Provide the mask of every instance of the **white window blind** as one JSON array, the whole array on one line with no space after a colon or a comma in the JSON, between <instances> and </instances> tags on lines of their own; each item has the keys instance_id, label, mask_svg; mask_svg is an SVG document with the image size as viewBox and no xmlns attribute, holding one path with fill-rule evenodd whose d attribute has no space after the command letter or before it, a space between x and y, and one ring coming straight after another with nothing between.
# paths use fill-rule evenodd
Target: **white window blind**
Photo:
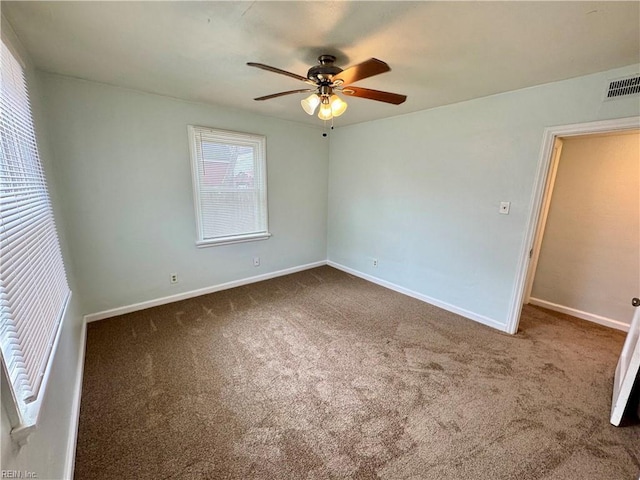
<instances>
[{"instance_id":1,"label":"white window blind","mask_svg":"<svg viewBox=\"0 0 640 480\"><path fill-rule=\"evenodd\" d=\"M268 231L265 136L218 130L194 126L189 126L190 147L196 216L198 236L196 244L202 246L266 239L270 236Z\"/></svg>"},{"instance_id":2,"label":"white window blind","mask_svg":"<svg viewBox=\"0 0 640 480\"><path fill-rule=\"evenodd\" d=\"M39 405L60 325L70 293L62 259L45 178L39 157L25 76L22 66L3 41L1 54L0 83L0 309L1 318L0 340L3 368L8 379L21 425L35 423L34 405Z\"/></svg>"}]
</instances>

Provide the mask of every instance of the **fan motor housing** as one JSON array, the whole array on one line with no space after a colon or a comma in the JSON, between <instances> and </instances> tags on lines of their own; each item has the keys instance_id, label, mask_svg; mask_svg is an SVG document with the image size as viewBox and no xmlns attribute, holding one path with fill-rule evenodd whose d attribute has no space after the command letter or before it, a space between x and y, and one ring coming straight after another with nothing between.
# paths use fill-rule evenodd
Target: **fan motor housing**
<instances>
[{"instance_id":1,"label":"fan motor housing","mask_svg":"<svg viewBox=\"0 0 640 480\"><path fill-rule=\"evenodd\" d=\"M342 72L342 69L332 64L336 61L335 56L329 55L322 55L318 58L319 64L308 69L307 78L319 84L328 84L332 82L333 76Z\"/></svg>"}]
</instances>

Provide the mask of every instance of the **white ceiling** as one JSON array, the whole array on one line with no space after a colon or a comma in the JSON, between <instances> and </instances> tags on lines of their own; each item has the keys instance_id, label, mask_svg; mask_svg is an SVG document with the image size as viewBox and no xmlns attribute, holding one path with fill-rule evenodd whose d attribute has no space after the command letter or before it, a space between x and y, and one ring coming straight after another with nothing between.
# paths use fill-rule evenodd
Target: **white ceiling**
<instances>
[{"instance_id":1,"label":"white ceiling","mask_svg":"<svg viewBox=\"0 0 640 480\"><path fill-rule=\"evenodd\" d=\"M335 54L342 68L375 57L388 63L393 71L358 82L357 86L407 94L407 102L398 106L357 98L347 98L349 110L336 121L337 126L393 116L640 62L640 2L263 2L2 2L2 10L38 68L46 71L201 102L237 108L279 118L320 125L320 119L306 115L300 107L301 93L257 103L253 97L306 87L294 79L246 66L249 61L264 63L305 76L320 54Z\"/></svg>"}]
</instances>

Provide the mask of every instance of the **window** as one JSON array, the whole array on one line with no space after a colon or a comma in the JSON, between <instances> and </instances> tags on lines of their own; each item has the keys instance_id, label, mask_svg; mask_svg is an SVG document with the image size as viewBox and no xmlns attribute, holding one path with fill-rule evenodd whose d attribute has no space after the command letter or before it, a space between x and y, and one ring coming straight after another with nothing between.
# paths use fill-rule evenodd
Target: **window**
<instances>
[{"instance_id":1,"label":"window","mask_svg":"<svg viewBox=\"0 0 640 480\"><path fill-rule=\"evenodd\" d=\"M268 238L267 205L265 136L217 130L189 125L189 134L194 196L198 237L196 242L197 246L208 246L264 239Z\"/></svg>"},{"instance_id":2,"label":"window","mask_svg":"<svg viewBox=\"0 0 640 480\"><path fill-rule=\"evenodd\" d=\"M0 351L2 356L3 382L7 381L13 402L7 409L14 427L14 438L25 435L35 426L63 316L70 295L43 170L39 157L24 71L21 64L3 41L1 47L0 115Z\"/></svg>"}]
</instances>

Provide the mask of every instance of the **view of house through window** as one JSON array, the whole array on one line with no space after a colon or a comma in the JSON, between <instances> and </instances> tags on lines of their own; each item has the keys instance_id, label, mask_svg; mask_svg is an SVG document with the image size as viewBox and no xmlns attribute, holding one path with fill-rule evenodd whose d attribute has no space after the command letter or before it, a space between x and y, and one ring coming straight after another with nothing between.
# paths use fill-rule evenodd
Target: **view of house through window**
<instances>
[{"instance_id":1,"label":"view of house through window","mask_svg":"<svg viewBox=\"0 0 640 480\"><path fill-rule=\"evenodd\" d=\"M198 232L197 245L204 245L263 239L268 237L267 218L265 139L261 136L196 127L189 127L195 204Z\"/></svg>"}]
</instances>

